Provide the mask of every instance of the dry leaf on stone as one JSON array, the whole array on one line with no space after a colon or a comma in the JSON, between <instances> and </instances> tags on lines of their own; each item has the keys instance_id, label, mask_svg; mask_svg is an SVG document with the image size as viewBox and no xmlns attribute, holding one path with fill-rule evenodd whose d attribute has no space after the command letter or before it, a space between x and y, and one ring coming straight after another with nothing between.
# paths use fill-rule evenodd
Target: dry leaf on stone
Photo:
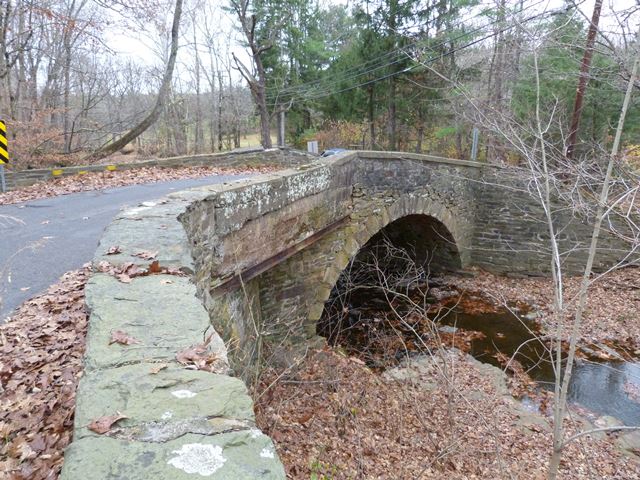
<instances>
[{"instance_id":1,"label":"dry leaf on stone","mask_svg":"<svg viewBox=\"0 0 640 480\"><path fill-rule=\"evenodd\" d=\"M141 258L145 260L154 260L158 254L158 252L141 251L136 253L132 256L135 256Z\"/></svg>"},{"instance_id":2,"label":"dry leaf on stone","mask_svg":"<svg viewBox=\"0 0 640 480\"><path fill-rule=\"evenodd\" d=\"M163 267L164 274L165 273L169 275L180 276L182 277L187 276L184 272L179 269L172 267Z\"/></svg>"},{"instance_id":3,"label":"dry leaf on stone","mask_svg":"<svg viewBox=\"0 0 640 480\"><path fill-rule=\"evenodd\" d=\"M110 342L109 340L109 345L116 343L123 345L141 344L140 341L128 335L127 333L120 330L116 330L112 332Z\"/></svg>"},{"instance_id":4,"label":"dry leaf on stone","mask_svg":"<svg viewBox=\"0 0 640 480\"><path fill-rule=\"evenodd\" d=\"M159 373L162 370L168 368L169 365L165 363L166 364L160 364L152 368L151 367L150 373L154 375Z\"/></svg>"},{"instance_id":5,"label":"dry leaf on stone","mask_svg":"<svg viewBox=\"0 0 640 480\"><path fill-rule=\"evenodd\" d=\"M199 362L207 352L207 348L202 344L197 344L184 349L177 353L176 358L179 363L186 365Z\"/></svg>"},{"instance_id":6,"label":"dry leaf on stone","mask_svg":"<svg viewBox=\"0 0 640 480\"><path fill-rule=\"evenodd\" d=\"M107 250L106 255L113 255L118 254L122 252L121 247L116 245L111 247Z\"/></svg>"},{"instance_id":7,"label":"dry leaf on stone","mask_svg":"<svg viewBox=\"0 0 640 480\"><path fill-rule=\"evenodd\" d=\"M132 280L130 276L125 274L120 274L115 277L122 283L127 283L127 284L132 282Z\"/></svg>"},{"instance_id":8,"label":"dry leaf on stone","mask_svg":"<svg viewBox=\"0 0 640 480\"><path fill-rule=\"evenodd\" d=\"M91 422L88 426L88 428L96 433L100 434L104 434L110 431L111 427L120 420L128 418L127 416L123 415L119 412L116 412L116 415L99 417L99 418Z\"/></svg>"},{"instance_id":9,"label":"dry leaf on stone","mask_svg":"<svg viewBox=\"0 0 640 480\"><path fill-rule=\"evenodd\" d=\"M208 346L211 342L214 334L210 334L202 344L193 345L177 353L176 358L180 364L188 366L194 366L199 370L203 370L212 372L216 372L216 367L219 360L218 355L213 352L209 351Z\"/></svg>"},{"instance_id":10,"label":"dry leaf on stone","mask_svg":"<svg viewBox=\"0 0 640 480\"><path fill-rule=\"evenodd\" d=\"M96 269L97 267L97 270L104 273L108 273L109 269L114 266L107 261L103 260L98 263Z\"/></svg>"},{"instance_id":11,"label":"dry leaf on stone","mask_svg":"<svg viewBox=\"0 0 640 480\"><path fill-rule=\"evenodd\" d=\"M154 260L149 266L148 271L150 274L154 274L159 273L163 270L162 269L158 260Z\"/></svg>"},{"instance_id":12,"label":"dry leaf on stone","mask_svg":"<svg viewBox=\"0 0 640 480\"><path fill-rule=\"evenodd\" d=\"M138 266L130 262L119 265L115 265L105 261L100 261L97 266L97 270L110 275L116 278L123 283L131 283L133 277L148 275L147 271L142 269Z\"/></svg>"}]
</instances>

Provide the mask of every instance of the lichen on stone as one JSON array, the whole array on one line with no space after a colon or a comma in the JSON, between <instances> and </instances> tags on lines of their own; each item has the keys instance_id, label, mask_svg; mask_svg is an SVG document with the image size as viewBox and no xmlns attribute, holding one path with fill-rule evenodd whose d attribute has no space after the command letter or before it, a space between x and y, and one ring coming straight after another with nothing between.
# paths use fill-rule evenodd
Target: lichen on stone
<instances>
[{"instance_id":1,"label":"lichen on stone","mask_svg":"<svg viewBox=\"0 0 640 480\"><path fill-rule=\"evenodd\" d=\"M268 458L271 459L275 458L275 452L270 448L266 447L262 449L260 453L260 457L264 458Z\"/></svg>"},{"instance_id":2,"label":"lichen on stone","mask_svg":"<svg viewBox=\"0 0 640 480\"><path fill-rule=\"evenodd\" d=\"M223 466L226 461L222 454L222 447L198 443L183 445L179 450L175 450L170 453L178 455L168 460L168 464L189 474L197 474L203 476L211 476Z\"/></svg>"},{"instance_id":3,"label":"lichen on stone","mask_svg":"<svg viewBox=\"0 0 640 480\"><path fill-rule=\"evenodd\" d=\"M182 399L192 398L196 396L198 394L189 390L175 390L170 393L177 398Z\"/></svg>"}]
</instances>

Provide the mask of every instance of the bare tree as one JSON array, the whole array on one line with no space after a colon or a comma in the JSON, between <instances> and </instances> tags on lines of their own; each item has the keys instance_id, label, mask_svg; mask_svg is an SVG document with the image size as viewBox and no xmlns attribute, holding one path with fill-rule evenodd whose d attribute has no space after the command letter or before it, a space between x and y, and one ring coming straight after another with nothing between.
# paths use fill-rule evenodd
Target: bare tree
<instances>
[{"instance_id":1,"label":"bare tree","mask_svg":"<svg viewBox=\"0 0 640 480\"><path fill-rule=\"evenodd\" d=\"M553 442L547 477L553 480L557 477L564 446L593 431L589 430L567 438L563 423L567 415L567 400L577 347L581 337L581 328L590 286L594 283L593 269L603 222L607 222L612 234L619 233L629 242L628 251L620 266L638 250L640 234L635 216L640 213L634 202L637 179L620 178L613 177L625 119L637 73L638 63L636 59L628 82L612 148L603 171L599 159L593 157L579 161L568 161L561 145L555 144L549 133L554 126L562 130L557 105L542 105L539 61L540 49L545 48L545 41L566 24L557 25L552 32L542 33L519 24L527 38L533 65L535 108L533 120L522 122L500 110L480 105L471 97L466 89L422 62L424 66L452 84L471 106L476 115L475 121L495 134L522 158L525 168L520 174L521 180L529 186L530 193L538 202L542 210L542 219L548 228L551 279L554 293L553 314L556 326L554 346L550 351L556 377L554 391ZM564 226L556 214L558 202L564 202L572 206L576 214L588 218L593 225L590 244L586 252L579 292L574 298L568 298L564 285L564 258L569 252L563 249L560 240ZM568 355L563 356L563 343L568 338ZM640 427L613 427L605 430L635 429ZM624 232L615 226L620 219L625 226ZM616 184L615 198L610 198L611 187ZM601 144L598 151L603 152L604 148Z\"/></svg>"},{"instance_id":2,"label":"bare tree","mask_svg":"<svg viewBox=\"0 0 640 480\"><path fill-rule=\"evenodd\" d=\"M246 66L233 53L233 58L237 68L248 84L258 111L260 119L260 125L261 143L264 148L271 148L272 144L270 130L270 116L267 104L266 93L266 76L264 66L262 60L262 54L273 47L271 44L261 44L256 35L256 28L257 20L256 15L249 12L250 0L231 0L231 6L236 14L241 26L241 28L250 50L253 66L253 71Z\"/></svg>"},{"instance_id":3,"label":"bare tree","mask_svg":"<svg viewBox=\"0 0 640 480\"><path fill-rule=\"evenodd\" d=\"M564 439L563 422L566 414L567 398L581 325L586 306L596 252L602 223L610 209L609 191L611 187L613 167L617 158L624 124L638 70L639 56L634 62L630 79L629 79L613 143L599 197L588 255L578 295L578 304L574 314L574 319L569 336L570 340L569 351L561 384L559 377L556 382L556 401L554 407L554 427L553 452L549 469L549 478L553 480L557 477L560 462L564 446L574 438ZM556 371L559 372L561 367L559 353L556 363ZM541 133L539 117L538 118L538 128Z\"/></svg>"},{"instance_id":4,"label":"bare tree","mask_svg":"<svg viewBox=\"0 0 640 480\"><path fill-rule=\"evenodd\" d=\"M581 64L579 79L575 100L571 123L567 140L566 151L566 155L568 159L572 158L577 138L578 130L580 123L580 119L583 107L583 102L586 89L589 78L589 71L593 54L603 0L596 0L594 6L593 14L590 22L584 55Z\"/></svg>"},{"instance_id":5,"label":"bare tree","mask_svg":"<svg viewBox=\"0 0 640 480\"><path fill-rule=\"evenodd\" d=\"M169 56L154 107L151 111L145 118L117 140L105 146L94 153L88 158L95 160L101 159L114 153L121 149L138 137L157 121L161 114L169 95L178 51L180 22L182 12L183 0L176 0L171 31L171 44Z\"/></svg>"}]
</instances>

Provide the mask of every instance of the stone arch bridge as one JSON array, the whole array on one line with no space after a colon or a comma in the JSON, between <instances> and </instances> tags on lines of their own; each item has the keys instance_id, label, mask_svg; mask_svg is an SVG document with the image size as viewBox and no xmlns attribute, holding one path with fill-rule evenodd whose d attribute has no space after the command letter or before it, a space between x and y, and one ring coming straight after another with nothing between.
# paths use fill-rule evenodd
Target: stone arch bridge
<instances>
[{"instance_id":1,"label":"stone arch bridge","mask_svg":"<svg viewBox=\"0 0 640 480\"><path fill-rule=\"evenodd\" d=\"M416 260L429 263L429 267L456 270L476 266L497 273L545 275L551 265L547 251L548 235L542 209L517 173L472 162L409 154L357 151L322 159L289 162L294 168L233 183L186 190L123 212L106 230L93 261L97 268L86 288L86 301L90 314L84 372L77 391L73 444L66 450L62 479L107 478L209 478L230 479L286 478L270 439L255 427L251 400L240 377L249 378L256 361L266 352L289 354L316 339L316 325L330 292L350 259L381 232L394 242L414 245ZM590 228L569 209L558 209L558 220L563 223L561 245L566 271L577 270L584 259ZM605 232L595 267L604 268L627 255L627 247ZM117 412L127 415L106 436L87 429L92 420ZM149 273L120 281L113 272L134 266ZM110 340L113 331L122 331L136 339L135 345L121 345ZM140 252L157 252L155 268ZM194 364L194 344L203 360Z\"/></svg>"},{"instance_id":2,"label":"stone arch bridge","mask_svg":"<svg viewBox=\"0 0 640 480\"><path fill-rule=\"evenodd\" d=\"M316 336L316 324L333 287L349 261L371 239L383 231L395 241L411 244L420 262L429 260L431 269L457 270L475 266L497 273L544 275L551 269L548 251L548 232L541 207L515 172L474 162L414 154L358 151L346 153L219 192L191 204L180 218L189 238L199 293L215 325L226 339L233 339L237 347L231 357L242 364L255 360L257 342L256 331L265 343L303 343ZM590 237L589 227L568 211L558 220L564 223L562 245L568 253L564 259L566 271L579 270L584 260L584 248ZM605 236L596 268L609 265L625 255L624 246L611 236Z\"/></svg>"}]
</instances>

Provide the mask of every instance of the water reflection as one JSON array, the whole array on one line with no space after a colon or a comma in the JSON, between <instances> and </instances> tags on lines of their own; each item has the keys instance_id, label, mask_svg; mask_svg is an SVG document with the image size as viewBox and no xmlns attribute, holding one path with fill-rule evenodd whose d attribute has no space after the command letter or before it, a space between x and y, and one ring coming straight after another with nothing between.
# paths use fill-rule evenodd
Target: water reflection
<instances>
[{"instance_id":1,"label":"water reflection","mask_svg":"<svg viewBox=\"0 0 640 480\"><path fill-rule=\"evenodd\" d=\"M640 425L640 404L637 399L632 398L633 394L627 393L640 390L640 363L614 362L598 363L582 360L576 366L570 385L568 398L570 402L576 403L602 415L610 415L617 418L626 425Z\"/></svg>"},{"instance_id":2,"label":"water reflection","mask_svg":"<svg viewBox=\"0 0 640 480\"><path fill-rule=\"evenodd\" d=\"M518 317L506 310L492 313L469 314L454 308L443 320L444 324L460 328L482 332L486 336L471 340L471 353L476 359L503 368L495 354L499 353L515 358L541 387L553 389L555 377L549 354L542 342L536 338L537 331L535 323ZM568 396L568 402L582 406L600 415L611 415L627 425L640 425L640 363L610 361L596 362L584 359L578 359L574 368Z\"/></svg>"}]
</instances>

